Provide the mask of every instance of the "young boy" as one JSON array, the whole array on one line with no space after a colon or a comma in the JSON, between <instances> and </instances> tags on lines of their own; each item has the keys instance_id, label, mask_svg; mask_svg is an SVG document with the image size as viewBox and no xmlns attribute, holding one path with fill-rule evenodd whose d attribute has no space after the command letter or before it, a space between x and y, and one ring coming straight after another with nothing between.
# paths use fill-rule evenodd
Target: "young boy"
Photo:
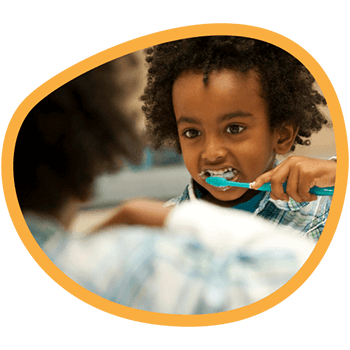
<instances>
[{"instance_id":1,"label":"young boy","mask_svg":"<svg viewBox=\"0 0 350 350\"><path fill-rule=\"evenodd\" d=\"M186 39L160 45L146 50L149 65L147 86L143 98L148 130L153 137L153 144L156 149L166 144L170 144L183 155L185 164L192 178L190 183L181 196L170 201L167 205L174 205L184 201L200 199L225 207L231 207L251 212L278 224L292 227L304 235L311 236L317 241L321 234L327 218L331 202L331 197L318 197L308 192L312 186L333 186L335 182L336 164L335 160L324 160L301 157L291 157L278 165L275 155L283 155L294 150L296 144L310 145L309 137L329 122L316 107L327 104L325 100L314 88L314 78L298 60L283 50L271 44L253 39L230 36L213 36ZM251 189L232 187L218 188L206 183L206 178L213 175L224 175L228 180L240 182L255 183ZM272 183L272 192L262 192L255 190L268 181ZM286 194L281 185L287 181Z\"/></svg>"}]
</instances>

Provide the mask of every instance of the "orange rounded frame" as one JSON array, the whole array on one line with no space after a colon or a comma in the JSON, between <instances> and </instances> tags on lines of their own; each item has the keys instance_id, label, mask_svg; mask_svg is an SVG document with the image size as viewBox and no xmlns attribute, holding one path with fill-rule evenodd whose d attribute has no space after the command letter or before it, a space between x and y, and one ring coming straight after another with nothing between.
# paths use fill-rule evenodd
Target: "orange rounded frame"
<instances>
[{"instance_id":1,"label":"orange rounded frame","mask_svg":"<svg viewBox=\"0 0 350 350\"><path fill-rule=\"evenodd\" d=\"M334 235L341 213L345 197L348 169L348 148L344 121L340 105L332 85L324 71L312 56L294 42L276 33L263 29L246 25L228 24L205 24L172 29L145 36L116 46L90 57L55 76L31 93L20 105L10 121L4 140L2 159L2 172L4 192L10 215L17 231L22 241L32 256L45 272L62 287L81 300L101 310L128 319L153 324L175 326L202 326L222 324L241 320L263 312L276 305L296 291L307 279L319 264L327 249ZM313 74L327 100L334 127L338 160L336 186L329 216L322 235L314 250L304 265L288 282L275 292L263 299L247 306L226 312L202 315L177 315L165 314L143 311L117 304L92 293L79 285L68 277L56 267L40 248L27 227L19 206L15 190L13 174L13 160L14 148L19 129L28 112L41 100L53 91L76 77L100 65L127 54L155 45L166 42L185 38L206 35L234 35L258 39L271 43L284 49L300 60Z\"/></svg>"}]
</instances>

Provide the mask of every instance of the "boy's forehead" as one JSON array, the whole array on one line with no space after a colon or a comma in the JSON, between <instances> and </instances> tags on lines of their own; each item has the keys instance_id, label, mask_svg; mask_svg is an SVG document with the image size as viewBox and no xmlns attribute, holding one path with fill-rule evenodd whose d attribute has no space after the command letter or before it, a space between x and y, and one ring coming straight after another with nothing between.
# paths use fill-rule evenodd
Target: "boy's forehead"
<instances>
[{"instance_id":1,"label":"boy's forehead","mask_svg":"<svg viewBox=\"0 0 350 350\"><path fill-rule=\"evenodd\" d=\"M197 93L203 94L207 94L208 98L213 97L213 94L220 95L239 92L242 95L246 94L248 96L255 94L261 96L262 89L259 76L255 70L250 70L246 72L231 69L223 68L224 69L214 70L209 73L207 82L203 81L204 73L197 70L187 70L181 73L174 82L172 90L173 95L173 99L181 98L182 99L187 99L193 96Z\"/></svg>"},{"instance_id":2,"label":"boy's forehead","mask_svg":"<svg viewBox=\"0 0 350 350\"><path fill-rule=\"evenodd\" d=\"M207 85L203 81L203 74L192 71L188 71L181 75L175 82L173 88L173 104L175 115L177 121L183 117L190 118L202 118L207 116L216 120L223 120L222 117L227 115L234 116L267 117L267 102L261 95L261 89L257 74L253 70L246 73L225 69L216 71L212 71L209 75L209 79Z\"/></svg>"}]
</instances>

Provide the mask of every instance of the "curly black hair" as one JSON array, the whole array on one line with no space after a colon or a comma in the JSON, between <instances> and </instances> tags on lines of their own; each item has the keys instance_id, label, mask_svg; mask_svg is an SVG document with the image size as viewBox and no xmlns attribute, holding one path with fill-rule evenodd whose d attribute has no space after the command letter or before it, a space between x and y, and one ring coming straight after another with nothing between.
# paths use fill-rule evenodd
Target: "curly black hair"
<instances>
[{"instance_id":1,"label":"curly black hair","mask_svg":"<svg viewBox=\"0 0 350 350\"><path fill-rule=\"evenodd\" d=\"M134 128L134 118L123 107L122 103L125 86L125 78L122 87L119 81L125 65L132 69L136 62L132 55L128 55L100 66L80 76L59 88L39 102L27 115L19 131L14 152L14 180L19 203L22 210L32 210L42 212L54 213L59 210L68 198L73 197L85 201L91 198L93 190L93 181L99 175L105 172L114 172L119 169L121 157L133 162L138 162L140 158L140 140Z\"/></svg>"},{"instance_id":2,"label":"curly black hair","mask_svg":"<svg viewBox=\"0 0 350 350\"><path fill-rule=\"evenodd\" d=\"M321 113L318 107L326 104L326 100L315 88L315 79L302 63L290 54L282 49L269 43L254 39L235 36L205 36L180 40L158 45L145 50L148 67L147 84L141 99L144 103L142 107L146 117L146 126L154 148L158 149L165 145L174 147L177 152L181 152L175 117L172 102L172 89L174 82L182 72L192 70L203 74L203 83L208 85L209 73L214 70L229 69L246 73L253 70L257 73L261 83L263 96L267 100L269 121L272 129L276 128L284 123L293 123L300 127L291 150L295 149L296 144L309 145L311 134L320 130L325 125L331 122Z\"/></svg>"}]
</instances>

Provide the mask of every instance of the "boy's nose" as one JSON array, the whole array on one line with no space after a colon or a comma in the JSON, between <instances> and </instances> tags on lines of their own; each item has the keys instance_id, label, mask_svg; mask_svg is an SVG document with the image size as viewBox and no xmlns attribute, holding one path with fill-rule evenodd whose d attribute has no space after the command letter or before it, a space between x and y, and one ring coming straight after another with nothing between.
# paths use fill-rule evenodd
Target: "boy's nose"
<instances>
[{"instance_id":1,"label":"boy's nose","mask_svg":"<svg viewBox=\"0 0 350 350\"><path fill-rule=\"evenodd\" d=\"M223 147L222 143L215 139L211 140L208 140L208 141L205 146L202 153L203 160L207 161L208 162L215 162L224 159L227 153L226 149Z\"/></svg>"}]
</instances>

